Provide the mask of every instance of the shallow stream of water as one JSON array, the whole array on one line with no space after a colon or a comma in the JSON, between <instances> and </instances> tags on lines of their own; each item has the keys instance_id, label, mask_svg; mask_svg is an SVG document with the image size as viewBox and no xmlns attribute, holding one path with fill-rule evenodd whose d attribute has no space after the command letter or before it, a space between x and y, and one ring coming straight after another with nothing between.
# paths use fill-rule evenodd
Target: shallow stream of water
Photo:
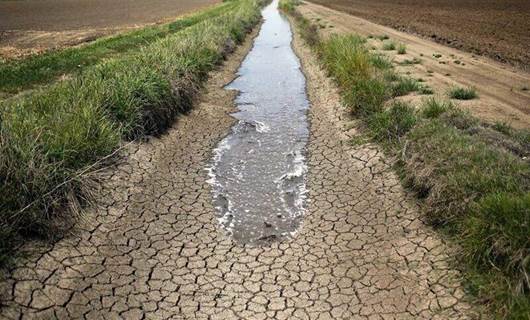
<instances>
[{"instance_id":1,"label":"shallow stream of water","mask_svg":"<svg viewBox=\"0 0 530 320\"><path fill-rule=\"evenodd\" d=\"M299 226L304 212L306 167L304 153L309 134L306 112L309 106L305 88L305 79L300 69L300 62L291 47L292 34L289 22L278 10L278 0L275 0L262 11L264 22L251 50L238 71L238 78L225 88L240 91L236 101L239 110L231 116L239 120L214 151L214 157L209 172L213 189L213 197L220 224L239 243L256 243L277 241L293 235Z\"/></svg>"}]
</instances>

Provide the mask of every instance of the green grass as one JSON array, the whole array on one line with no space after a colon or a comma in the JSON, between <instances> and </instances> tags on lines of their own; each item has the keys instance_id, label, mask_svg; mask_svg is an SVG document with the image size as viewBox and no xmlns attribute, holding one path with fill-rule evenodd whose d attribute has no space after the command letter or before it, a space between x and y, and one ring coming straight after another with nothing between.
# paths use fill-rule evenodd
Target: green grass
<instances>
[{"instance_id":1,"label":"green grass","mask_svg":"<svg viewBox=\"0 0 530 320\"><path fill-rule=\"evenodd\" d=\"M400 54L406 54L407 50L406 52L406 45L402 43L400 43L399 45L398 43L397 53Z\"/></svg>"},{"instance_id":2,"label":"green grass","mask_svg":"<svg viewBox=\"0 0 530 320\"><path fill-rule=\"evenodd\" d=\"M424 100L420 112L421 115L426 118L436 118L450 110L455 108L455 105L448 101L443 100L439 100L433 97Z\"/></svg>"},{"instance_id":3,"label":"green grass","mask_svg":"<svg viewBox=\"0 0 530 320\"><path fill-rule=\"evenodd\" d=\"M32 56L18 60L13 60L0 64L0 92L7 94L13 94L40 85L44 85L54 81L63 75L79 73L103 60L129 52L133 51L198 23L218 16L230 10L235 6L236 2L228 2L213 8L201 11L195 14L187 16L167 24L149 27L134 31L99 39L89 44Z\"/></svg>"},{"instance_id":4,"label":"green grass","mask_svg":"<svg viewBox=\"0 0 530 320\"><path fill-rule=\"evenodd\" d=\"M420 90L421 86L419 82L415 79L408 77L398 77L397 81L392 83L391 85L392 91L393 96L397 97L398 96L403 96L411 92L417 91Z\"/></svg>"},{"instance_id":5,"label":"green grass","mask_svg":"<svg viewBox=\"0 0 530 320\"><path fill-rule=\"evenodd\" d=\"M392 62L385 56L387 55L379 54L374 54L370 56L370 61L373 66L377 68L382 70L391 69L392 67Z\"/></svg>"},{"instance_id":6,"label":"green grass","mask_svg":"<svg viewBox=\"0 0 530 320\"><path fill-rule=\"evenodd\" d=\"M389 51L394 50L396 49L396 45L395 42L391 41L386 41L384 42L383 43L382 50Z\"/></svg>"},{"instance_id":7,"label":"green grass","mask_svg":"<svg viewBox=\"0 0 530 320\"><path fill-rule=\"evenodd\" d=\"M59 82L50 86L2 103L0 114L0 186L2 223L0 227L0 262L4 263L13 254L12 249L21 241L22 236L50 234L51 217L65 210L71 198L83 199L84 172L94 167L101 160L113 154L120 146L122 141L163 132L178 115L192 107L193 100L209 72L222 61L260 19L260 1L250 0L239 0L227 12L196 24L182 31L158 40L132 54L106 60L71 80Z\"/></svg>"},{"instance_id":8,"label":"green grass","mask_svg":"<svg viewBox=\"0 0 530 320\"><path fill-rule=\"evenodd\" d=\"M404 185L416 192L423 205L427 221L461 245L461 253L457 258L465 272L466 288L491 309L493 317L503 319L529 319L530 301L530 201L530 163L515 152L485 141L480 132L488 132L487 124L483 123L447 100L425 99L417 109L403 102L385 103L394 95L416 89L418 83L396 75L391 68L381 64L356 36L345 35L317 41L311 44L322 64L339 87L345 106L365 123L368 135L384 146L384 150L392 157L398 159L396 166ZM530 145L530 132L496 125L506 144L517 143ZM304 21L303 17L297 14L297 21Z\"/></svg>"},{"instance_id":9,"label":"green grass","mask_svg":"<svg viewBox=\"0 0 530 320\"><path fill-rule=\"evenodd\" d=\"M474 88L470 88L456 87L456 86L449 89L448 92L449 97L453 99L464 100L469 100L477 98L478 96L475 89Z\"/></svg>"},{"instance_id":10,"label":"green grass","mask_svg":"<svg viewBox=\"0 0 530 320\"><path fill-rule=\"evenodd\" d=\"M421 64L422 60L415 57L412 59L406 59L399 63L399 65L405 65L403 66L410 65Z\"/></svg>"},{"instance_id":11,"label":"green grass","mask_svg":"<svg viewBox=\"0 0 530 320\"><path fill-rule=\"evenodd\" d=\"M389 108L379 112L373 113L367 120L368 127L369 127L375 140L385 144L391 145L402 138L415 124L417 120L417 117L413 108L407 104L399 101L393 103Z\"/></svg>"}]
</instances>

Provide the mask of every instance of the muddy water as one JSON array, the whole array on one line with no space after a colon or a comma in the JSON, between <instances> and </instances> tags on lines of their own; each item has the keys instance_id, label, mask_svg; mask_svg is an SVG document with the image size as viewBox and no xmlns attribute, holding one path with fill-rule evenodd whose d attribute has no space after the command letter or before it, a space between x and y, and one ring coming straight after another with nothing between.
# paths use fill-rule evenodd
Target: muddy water
<instances>
[{"instance_id":1,"label":"muddy water","mask_svg":"<svg viewBox=\"0 0 530 320\"><path fill-rule=\"evenodd\" d=\"M238 71L238 77L226 89L240 91L236 101L239 110L232 115L239 120L226 138L221 141L215 151L210 172L214 203L221 226L238 242L259 244L263 242L277 241L293 235L299 226L304 212L305 175L306 171L304 152L309 133L306 112L309 105L305 90L305 79L300 69L300 63L291 47L292 34L288 20L277 10L278 0L263 9L264 22L251 50Z\"/></svg>"}]
</instances>

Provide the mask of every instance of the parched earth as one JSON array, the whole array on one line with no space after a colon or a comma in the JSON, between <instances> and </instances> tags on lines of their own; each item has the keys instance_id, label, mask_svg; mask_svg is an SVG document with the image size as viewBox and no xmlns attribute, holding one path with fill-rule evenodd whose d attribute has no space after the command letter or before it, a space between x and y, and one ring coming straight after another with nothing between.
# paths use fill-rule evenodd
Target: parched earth
<instances>
[{"instance_id":1,"label":"parched earth","mask_svg":"<svg viewBox=\"0 0 530 320\"><path fill-rule=\"evenodd\" d=\"M222 232L215 215L206 168L212 155L212 150L234 122L230 115L234 93L222 88L230 81L251 44L248 40L220 70L211 77L201 101L191 113L182 117L166 135L132 147L128 156L118 166L102 173L98 204L86 212L82 223L69 236L53 245L33 247L34 253L18 264L2 284L2 318L175 319L466 319L477 317L478 311L469 304L459 281L460 273L450 266L453 250L422 222L419 208L405 192L378 147L369 144L355 147L348 143L348 136L355 134L354 124L341 113L338 92L316 64L308 49L296 37L294 46L302 62L308 82L307 88L312 107L309 113L311 134L308 149L308 208L301 230L289 240L264 246L239 245Z\"/></svg>"}]
</instances>

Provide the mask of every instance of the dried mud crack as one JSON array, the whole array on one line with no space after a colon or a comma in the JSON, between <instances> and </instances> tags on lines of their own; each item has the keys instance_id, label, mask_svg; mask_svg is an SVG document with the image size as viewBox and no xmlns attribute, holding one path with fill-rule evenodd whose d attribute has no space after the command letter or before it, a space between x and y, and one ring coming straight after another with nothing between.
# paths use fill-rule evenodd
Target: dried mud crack
<instances>
[{"instance_id":1,"label":"dried mud crack","mask_svg":"<svg viewBox=\"0 0 530 320\"><path fill-rule=\"evenodd\" d=\"M309 205L300 231L291 239L264 246L247 246L238 244L220 230L213 205L206 167L211 158L213 149L235 121L228 114L233 108L234 93L222 88L230 81L251 45L250 38L220 70L212 75L201 101L190 114L182 117L165 136L134 146L124 163L103 174L99 203L86 214L87 219L66 238L48 247L34 248L35 253L17 265L2 283L2 303L1 318L170 319L396 319L472 319L476 312L466 301L459 279L459 273L450 267L450 248L421 222L419 209L405 192L380 151L373 145L353 147L347 143L347 134L355 134L343 130L338 92L296 36L293 45L303 65L311 107L308 115L310 122L307 183Z\"/></svg>"}]
</instances>

